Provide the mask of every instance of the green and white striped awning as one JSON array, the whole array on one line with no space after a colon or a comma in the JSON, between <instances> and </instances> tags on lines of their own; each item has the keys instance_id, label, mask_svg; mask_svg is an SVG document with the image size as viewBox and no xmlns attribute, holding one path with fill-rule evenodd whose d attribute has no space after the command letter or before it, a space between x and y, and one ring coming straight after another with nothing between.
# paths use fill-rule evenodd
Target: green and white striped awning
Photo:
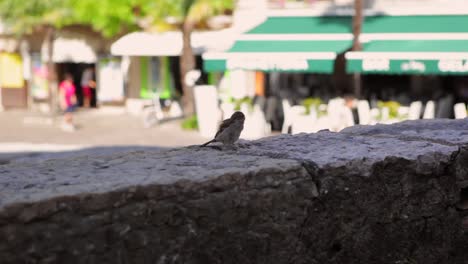
<instances>
[{"instance_id":1,"label":"green and white striped awning","mask_svg":"<svg viewBox=\"0 0 468 264\"><path fill-rule=\"evenodd\" d=\"M351 73L359 72L364 73L399 74L468 74L468 40L377 40L364 44L363 51L355 52L347 52L345 55L347 62L347 71Z\"/></svg>"},{"instance_id":2,"label":"green and white striped awning","mask_svg":"<svg viewBox=\"0 0 468 264\"><path fill-rule=\"evenodd\" d=\"M432 34L437 33L449 34L456 33L467 33L468 15L400 15L396 16L378 15L365 16L362 32L365 35L373 34L378 38L377 34L424 34L428 33ZM352 17L348 16L296 16L292 17L284 16L268 17L266 21L245 33L251 35L273 35L284 34L289 35L322 34L326 35L335 34L352 34Z\"/></svg>"},{"instance_id":3,"label":"green and white striped awning","mask_svg":"<svg viewBox=\"0 0 468 264\"><path fill-rule=\"evenodd\" d=\"M203 54L205 71L221 71L233 69L268 71L289 71L331 73L337 55L348 50L352 42L352 18L348 16L320 16L316 17L306 16L291 17L283 16L270 17L261 24L240 36L229 51L218 53L207 53ZM464 44L468 38L468 15L420 15L416 16L366 16L364 23L360 40L365 43L363 51L359 53L347 52L347 57L350 61L347 66L349 72L367 72L410 73L421 72L421 64L414 64L413 58L428 61L423 73L459 73L460 68L466 61ZM383 60L377 71L362 67L363 59L367 63L370 57L375 58L377 52L381 54L393 53L385 57L376 57ZM449 62L444 60L439 63L453 66L442 66L443 71L438 71L436 67L431 65L438 64L440 60L449 58L458 60ZM384 65L389 58L389 66ZM450 67L458 70L448 70Z\"/></svg>"},{"instance_id":4,"label":"green and white striped awning","mask_svg":"<svg viewBox=\"0 0 468 264\"><path fill-rule=\"evenodd\" d=\"M337 53L343 52L351 45L351 41L347 41L325 40L321 41L313 40L287 40L267 41L262 40L258 41L237 41L229 51L224 53L210 53L204 54L204 67L205 71L220 71L237 69L267 71L286 71L307 72L328 73L333 72L334 63Z\"/></svg>"},{"instance_id":5,"label":"green and white striped awning","mask_svg":"<svg viewBox=\"0 0 468 264\"><path fill-rule=\"evenodd\" d=\"M334 34L352 34L351 27L352 18L348 16L270 16L261 24L248 31L246 34L255 35L274 35L283 34L290 35L297 34L301 35L314 34L323 34L327 35Z\"/></svg>"},{"instance_id":6,"label":"green and white striped awning","mask_svg":"<svg viewBox=\"0 0 468 264\"><path fill-rule=\"evenodd\" d=\"M326 16L328 17L271 17L261 24L240 36L228 51L219 53L207 53L203 55L205 71L221 71L237 69L265 71L305 72L328 73L333 72L335 58L337 54L342 53L350 47L352 42L352 35L347 25L349 17Z\"/></svg>"}]
</instances>

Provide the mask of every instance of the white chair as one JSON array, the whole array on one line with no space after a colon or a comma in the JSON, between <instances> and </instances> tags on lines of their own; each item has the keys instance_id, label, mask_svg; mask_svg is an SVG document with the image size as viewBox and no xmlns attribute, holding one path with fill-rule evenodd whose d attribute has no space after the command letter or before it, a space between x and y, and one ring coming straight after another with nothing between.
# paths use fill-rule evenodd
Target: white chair
<instances>
[{"instance_id":1,"label":"white chair","mask_svg":"<svg viewBox=\"0 0 468 264\"><path fill-rule=\"evenodd\" d=\"M253 111L247 103L243 103L241 106L241 111L245 114L246 118L244 125L244 129L241 135L241 138L246 139L258 139L270 135L271 131L271 126L266 120L265 115L261 108L259 104L254 104Z\"/></svg>"},{"instance_id":2,"label":"white chair","mask_svg":"<svg viewBox=\"0 0 468 264\"><path fill-rule=\"evenodd\" d=\"M359 124L363 125L367 125L371 124L371 112L369 102L366 100L359 100L357 104L357 108L359 121Z\"/></svg>"},{"instance_id":3,"label":"white chair","mask_svg":"<svg viewBox=\"0 0 468 264\"><path fill-rule=\"evenodd\" d=\"M408 112L408 119L411 120L415 120L420 119L422 108L422 102L420 101L415 101L410 104Z\"/></svg>"},{"instance_id":4,"label":"white chair","mask_svg":"<svg viewBox=\"0 0 468 264\"><path fill-rule=\"evenodd\" d=\"M284 117L284 119L282 129L282 133L288 133L289 128L297 117L304 114L306 110L304 106L294 105L296 106L291 106L288 100L283 98L282 102Z\"/></svg>"},{"instance_id":5,"label":"white chair","mask_svg":"<svg viewBox=\"0 0 468 264\"><path fill-rule=\"evenodd\" d=\"M244 113L245 116L244 127L240 137L243 139L254 139L255 137L256 129L255 125L255 121L252 117L252 112L251 114L250 106L246 103L242 103L240 106L240 111Z\"/></svg>"},{"instance_id":6,"label":"white chair","mask_svg":"<svg viewBox=\"0 0 468 264\"><path fill-rule=\"evenodd\" d=\"M330 120L328 116L323 116L316 119L309 115L301 115L296 118L291 127L291 130L292 134L305 133L314 133L324 129L329 129L331 128L330 123L331 125Z\"/></svg>"},{"instance_id":7,"label":"white chair","mask_svg":"<svg viewBox=\"0 0 468 264\"><path fill-rule=\"evenodd\" d=\"M407 117L409 113L410 108L406 106L399 106L397 112L398 110L398 116L401 117Z\"/></svg>"},{"instance_id":8,"label":"white chair","mask_svg":"<svg viewBox=\"0 0 468 264\"><path fill-rule=\"evenodd\" d=\"M351 109L347 107L344 107L342 110L342 120L341 124L343 124L338 128L339 130L337 131L339 131L347 127L349 127L355 125L354 120L353 114Z\"/></svg>"},{"instance_id":9,"label":"white chair","mask_svg":"<svg viewBox=\"0 0 468 264\"><path fill-rule=\"evenodd\" d=\"M317 132L317 120L318 114L316 108L312 107L310 108L310 112L308 115L302 114L297 114L292 122L291 127L291 132L292 134L303 133L310 133Z\"/></svg>"},{"instance_id":10,"label":"white chair","mask_svg":"<svg viewBox=\"0 0 468 264\"><path fill-rule=\"evenodd\" d=\"M261 105L255 104L253 108L252 117L252 121L254 122L254 126L255 132L253 137L255 138L259 138L264 137L270 134L271 132L271 126L266 120L265 115L260 106Z\"/></svg>"},{"instance_id":11,"label":"white chair","mask_svg":"<svg viewBox=\"0 0 468 264\"><path fill-rule=\"evenodd\" d=\"M342 98L334 98L329 101L327 108L327 114L329 118L330 126L330 130L335 131L335 132L340 130L340 127L341 129L343 125L342 122L342 116L343 110L346 106L345 105L345 100Z\"/></svg>"},{"instance_id":12,"label":"white chair","mask_svg":"<svg viewBox=\"0 0 468 264\"><path fill-rule=\"evenodd\" d=\"M374 125L377 124L378 119L381 113L379 109L377 108L373 108L370 110L371 118L372 118L371 121L370 125Z\"/></svg>"},{"instance_id":13,"label":"white chair","mask_svg":"<svg viewBox=\"0 0 468 264\"><path fill-rule=\"evenodd\" d=\"M300 115L296 116L291 125L291 134L306 133L310 133L315 132L314 129L314 119L309 115Z\"/></svg>"},{"instance_id":14,"label":"white chair","mask_svg":"<svg viewBox=\"0 0 468 264\"><path fill-rule=\"evenodd\" d=\"M313 132L317 132L321 130L327 129L331 130L331 122L329 117L327 116L323 116L319 118L314 122L314 125Z\"/></svg>"},{"instance_id":15,"label":"white chair","mask_svg":"<svg viewBox=\"0 0 468 264\"><path fill-rule=\"evenodd\" d=\"M266 117L265 112L264 112L259 104L255 104L254 106L253 113L253 118L257 123L258 121L260 133L262 133L261 137L263 137L267 136L271 134L271 125L266 119Z\"/></svg>"},{"instance_id":16,"label":"white chair","mask_svg":"<svg viewBox=\"0 0 468 264\"><path fill-rule=\"evenodd\" d=\"M316 108L312 107L309 110L309 116L314 120L316 120L318 116L318 113Z\"/></svg>"},{"instance_id":17,"label":"white chair","mask_svg":"<svg viewBox=\"0 0 468 264\"><path fill-rule=\"evenodd\" d=\"M369 101L365 100L359 100L357 104L357 107L359 122L360 125L373 125L377 123L378 115L379 117L380 112L378 108L372 108L371 110Z\"/></svg>"},{"instance_id":18,"label":"white chair","mask_svg":"<svg viewBox=\"0 0 468 264\"><path fill-rule=\"evenodd\" d=\"M458 103L454 105L454 109L455 119L462 119L467 117L467 108L465 103Z\"/></svg>"},{"instance_id":19,"label":"white chair","mask_svg":"<svg viewBox=\"0 0 468 264\"><path fill-rule=\"evenodd\" d=\"M219 110L218 103L218 96L216 87L211 85L198 85L194 87L194 96L195 100L196 112L198 115L198 119L199 133L204 137L208 138L212 137L218 129L218 125L221 118L221 114Z\"/></svg>"},{"instance_id":20,"label":"white chair","mask_svg":"<svg viewBox=\"0 0 468 264\"><path fill-rule=\"evenodd\" d=\"M383 107L381 110L381 118L380 122L385 124L388 123L389 123L390 115L390 109L387 107Z\"/></svg>"},{"instance_id":21,"label":"white chair","mask_svg":"<svg viewBox=\"0 0 468 264\"><path fill-rule=\"evenodd\" d=\"M423 115L423 119L434 119L435 117L435 105L434 101L431 100L426 103L426 104Z\"/></svg>"}]
</instances>

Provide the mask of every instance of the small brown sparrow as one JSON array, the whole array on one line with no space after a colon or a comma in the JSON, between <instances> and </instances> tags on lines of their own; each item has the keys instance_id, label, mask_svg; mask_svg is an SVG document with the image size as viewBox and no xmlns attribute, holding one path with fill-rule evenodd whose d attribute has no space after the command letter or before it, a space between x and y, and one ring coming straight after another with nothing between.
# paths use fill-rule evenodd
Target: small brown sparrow
<instances>
[{"instance_id":1,"label":"small brown sparrow","mask_svg":"<svg viewBox=\"0 0 468 264\"><path fill-rule=\"evenodd\" d=\"M223 121L220 126L214 138L202 145L202 147L206 146L211 143L216 142L220 142L224 145L233 145L239 138L244 126L245 117L243 113L239 111L235 111L231 117Z\"/></svg>"}]
</instances>

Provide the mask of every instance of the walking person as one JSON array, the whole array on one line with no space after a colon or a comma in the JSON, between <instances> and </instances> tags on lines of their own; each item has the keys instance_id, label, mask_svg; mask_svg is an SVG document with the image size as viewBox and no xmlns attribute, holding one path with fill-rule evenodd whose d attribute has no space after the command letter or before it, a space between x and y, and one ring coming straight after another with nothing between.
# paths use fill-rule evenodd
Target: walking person
<instances>
[{"instance_id":1,"label":"walking person","mask_svg":"<svg viewBox=\"0 0 468 264\"><path fill-rule=\"evenodd\" d=\"M71 132L75 131L75 127L73 121L73 113L76 107L77 102L76 93L76 88L73 82L73 76L69 73L65 73L65 79L61 82L59 86L60 106L64 113L64 118L62 128L64 131Z\"/></svg>"},{"instance_id":2,"label":"walking person","mask_svg":"<svg viewBox=\"0 0 468 264\"><path fill-rule=\"evenodd\" d=\"M92 89L96 89L96 84L94 75L94 68L92 67L87 67L83 72L81 80L81 86L83 94L83 106L88 108L91 106L92 94Z\"/></svg>"}]
</instances>

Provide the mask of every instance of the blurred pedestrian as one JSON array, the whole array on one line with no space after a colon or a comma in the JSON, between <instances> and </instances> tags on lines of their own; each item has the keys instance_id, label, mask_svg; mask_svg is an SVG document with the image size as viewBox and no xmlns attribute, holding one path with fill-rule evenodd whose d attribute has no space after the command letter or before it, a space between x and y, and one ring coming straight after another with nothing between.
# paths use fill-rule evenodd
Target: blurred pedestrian
<instances>
[{"instance_id":1,"label":"blurred pedestrian","mask_svg":"<svg viewBox=\"0 0 468 264\"><path fill-rule=\"evenodd\" d=\"M96 88L95 76L93 67L87 67L83 72L81 80L81 84L83 95L83 106L88 108L91 106L92 94L93 94L91 90Z\"/></svg>"},{"instance_id":2,"label":"blurred pedestrian","mask_svg":"<svg viewBox=\"0 0 468 264\"><path fill-rule=\"evenodd\" d=\"M60 104L61 109L64 111L64 118L62 126L63 131L72 132L76 129L73 123L73 113L76 107L77 102L76 93L76 88L73 82L73 76L69 73L65 73L65 79L61 82L59 86Z\"/></svg>"},{"instance_id":3,"label":"blurred pedestrian","mask_svg":"<svg viewBox=\"0 0 468 264\"><path fill-rule=\"evenodd\" d=\"M353 96L355 95L347 94L345 96L344 94L345 106L351 111L354 124L359 124L359 117L357 109L357 99Z\"/></svg>"}]
</instances>

